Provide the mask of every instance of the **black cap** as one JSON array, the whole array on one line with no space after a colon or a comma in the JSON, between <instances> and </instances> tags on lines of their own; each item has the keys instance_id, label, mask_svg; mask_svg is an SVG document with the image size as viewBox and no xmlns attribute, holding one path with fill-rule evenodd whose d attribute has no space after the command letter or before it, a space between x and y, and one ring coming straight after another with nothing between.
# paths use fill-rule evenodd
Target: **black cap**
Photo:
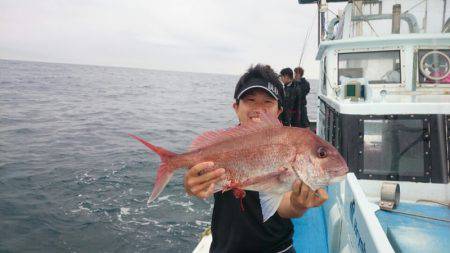
<instances>
[{"instance_id":1,"label":"black cap","mask_svg":"<svg viewBox=\"0 0 450 253\"><path fill-rule=\"evenodd\" d=\"M234 97L236 99L240 99L244 93L254 88L260 88L265 90L275 98L278 102L283 103L284 93L282 85L279 82L275 83L270 82L260 78L251 78L251 79L241 85L236 86Z\"/></svg>"}]
</instances>

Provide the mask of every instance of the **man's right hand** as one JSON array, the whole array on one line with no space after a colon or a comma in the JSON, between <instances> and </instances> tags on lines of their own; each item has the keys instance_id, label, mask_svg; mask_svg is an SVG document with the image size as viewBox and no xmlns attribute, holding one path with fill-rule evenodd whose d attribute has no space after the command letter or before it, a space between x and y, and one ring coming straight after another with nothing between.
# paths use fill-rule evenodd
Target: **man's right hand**
<instances>
[{"instance_id":1,"label":"man's right hand","mask_svg":"<svg viewBox=\"0 0 450 253\"><path fill-rule=\"evenodd\" d=\"M193 195L199 198L204 199L210 196L214 193L215 183L225 178L225 171L223 168L219 168L211 170L214 165L214 162L204 162L196 165L189 169L185 175L184 180L184 186L186 191L189 195Z\"/></svg>"}]
</instances>

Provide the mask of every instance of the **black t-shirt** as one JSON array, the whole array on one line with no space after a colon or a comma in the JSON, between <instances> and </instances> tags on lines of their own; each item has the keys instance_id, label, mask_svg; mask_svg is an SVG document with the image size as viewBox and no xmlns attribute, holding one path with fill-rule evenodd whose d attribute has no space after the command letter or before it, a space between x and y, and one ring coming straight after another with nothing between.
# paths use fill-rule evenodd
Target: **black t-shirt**
<instances>
[{"instance_id":1,"label":"black t-shirt","mask_svg":"<svg viewBox=\"0 0 450 253\"><path fill-rule=\"evenodd\" d=\"M212 236L213 240L211 245L210 252L277 252L285 249L292 245L293 227L291 220L280 217L277 212L263 224L263 219L260 204L259 193L254 191L246 191L246 196L242 199L244 210L241 210L241 201L235 197L232 191L223 192L219 192L214 194L215 201L212 219Z\"/></svg>"}]
</instances>

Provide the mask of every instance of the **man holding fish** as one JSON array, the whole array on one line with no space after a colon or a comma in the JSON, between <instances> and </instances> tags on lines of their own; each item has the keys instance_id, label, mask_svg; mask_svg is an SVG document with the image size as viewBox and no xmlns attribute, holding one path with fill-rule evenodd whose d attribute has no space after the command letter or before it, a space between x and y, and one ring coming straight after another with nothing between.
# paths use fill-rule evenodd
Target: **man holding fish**
<instances>
[{"instance_id":1,"label":"man holding fish","mask_svg":"<svg viewBox=\"0 0 450 253\"><path fill-rule=\"evenodd\" d=\"M238 81L235 90L233 107L240 122L239 126L230 129L206 132L193 142L188 152L181 154L176 154L151 144L136 136L132 136L160 155L162 162L158 170L155 184L149 202L156 198L170 179L177 168L189 168L184 179L185 190L189 194L204 199L214 194L214 206L211 227L213 240L209 252L296 252L292 245L293 226L289 218L300 217L310 208L322 205L329 198L323 187L344 176L348 169L345 162L336 149L307 129L288 127L283 126L278 119L281 113L284 96L283 87L274 71L267 65L258 64L247 71Z\"/></svg>"}]
</instances>

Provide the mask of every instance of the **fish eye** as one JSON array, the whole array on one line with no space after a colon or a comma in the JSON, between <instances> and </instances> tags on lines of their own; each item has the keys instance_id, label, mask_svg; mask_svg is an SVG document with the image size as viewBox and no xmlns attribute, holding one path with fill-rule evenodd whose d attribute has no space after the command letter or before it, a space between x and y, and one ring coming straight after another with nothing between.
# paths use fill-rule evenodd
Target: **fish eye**
<instances>
[{"instance_id":1,"label":"fish eye","mask_svg":"<svg viewBox=\"0 0 450 253\"><path fill-rule=\"evenodd\" d=\"M317 153L319 158L323 158L327 157L327 152L325 148L324 147L320 147L317 149Z\"/></svg>"}]
</instances>

